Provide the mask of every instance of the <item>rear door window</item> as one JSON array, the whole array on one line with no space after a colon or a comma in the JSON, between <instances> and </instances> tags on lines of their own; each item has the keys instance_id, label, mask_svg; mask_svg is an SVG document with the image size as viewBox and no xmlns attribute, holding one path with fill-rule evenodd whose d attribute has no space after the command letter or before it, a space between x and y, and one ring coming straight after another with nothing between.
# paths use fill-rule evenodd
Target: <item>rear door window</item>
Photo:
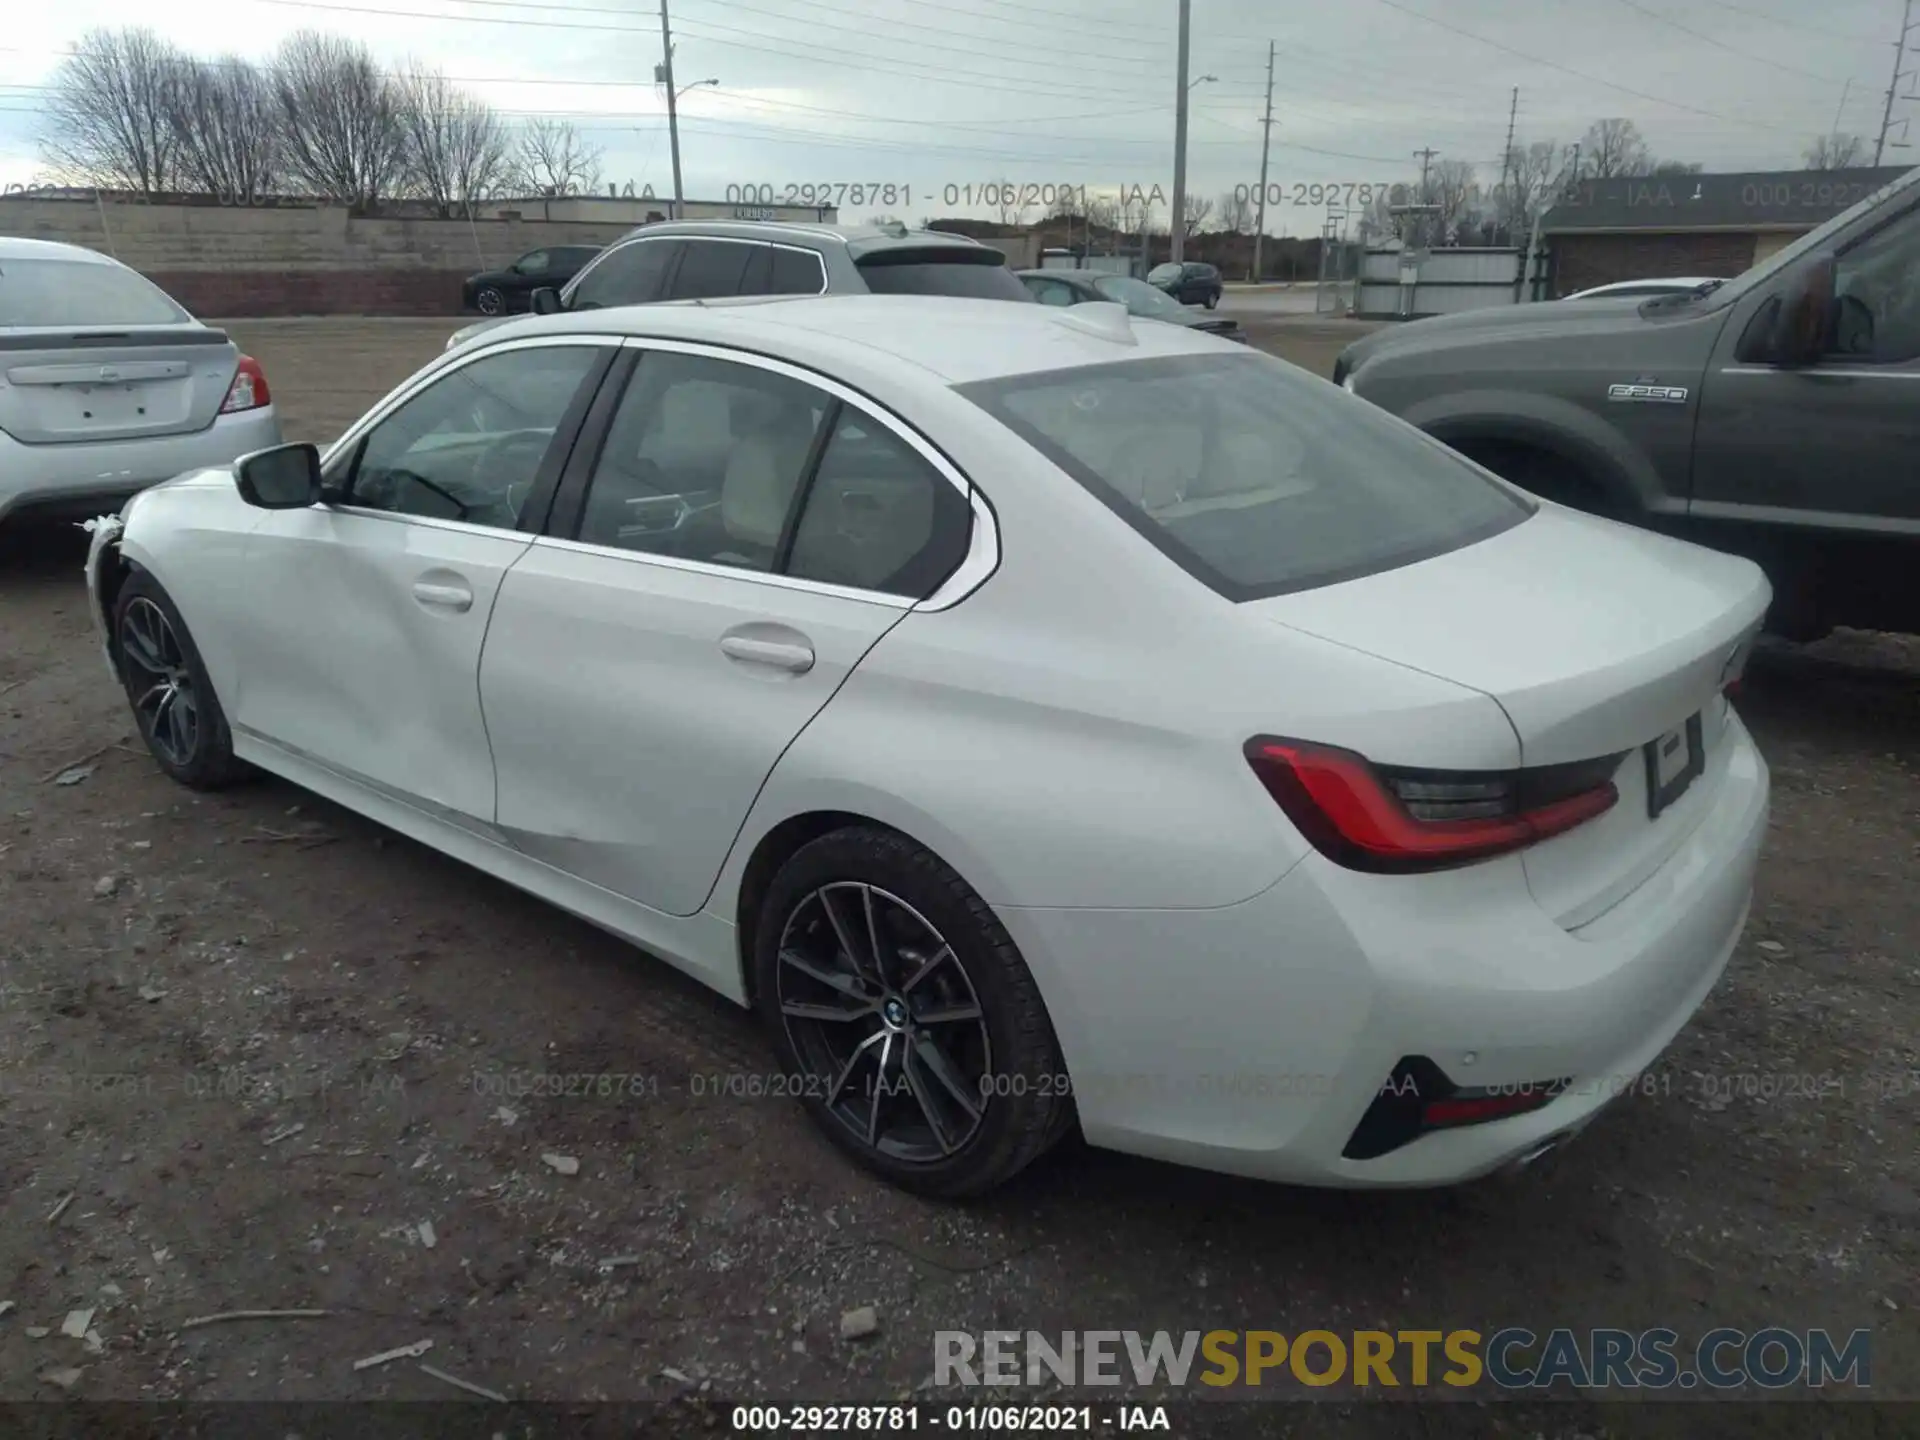
<instances>
[{"instance_id":1,"label":"rear door window","mask_svg":"<svg viewBox=\"0 0 1920 1440\"><path fill-rule=\"evenodd\" d=\"M964 559L971 536L972 511L965 496L897 434L855 409L843 408L814 474L793 539L787 573L795 577L920 599L931 593Z\"/></svg>"},{"instance_id":2,"label":"rear door window","mask_svg":"<svg viewBox=\"0 0 1920 1440\"><path fill-rule=\"evenodd\" d=\"M906 249L880 252L857 261L860 274L870 292L885 294L942 295L1032 302L1032 297L1020 280L1005 265L1004 258L994 251Z\"/></svg>"},{"instance_id":3,"label":"rear door window","mask_svg":"<svg viewBox=\"0 0 1920 1440\"><path fill-rule=\"evenodd\" d=\"M180 324L192 318L155 285L134 271L118 264L83 260L0 258L0 327L80 328Z\"/></svg>"},{"instance_id":4,"label":"rear door window","mask_svg":"<svg viewBox=\"0 0 1920 1440\"><path fill-rule=\"evenodd\" d=\"M1445 448L1368 404L1330 389L1325 382L1270 356L1185 356L1026 374L959 387L959 391L1022 436L1175 562L1230 600L1243 601L1327 585L1426 559L1491 536L1528 518L1533 506Z\"/></svg>"},{"instance_id":5,"label":"rear door window","mask_svg":"<svg viewBox=\"0 0 1920 1440\"><path fill-rule=\"evenodd\" d=\"M731 297L747 293L743 288L748 265L763 248L753 244L719 240L696 239L685 242L684 252L669 292L669 298L678 300Z\"/></svg>"}]
</instances>

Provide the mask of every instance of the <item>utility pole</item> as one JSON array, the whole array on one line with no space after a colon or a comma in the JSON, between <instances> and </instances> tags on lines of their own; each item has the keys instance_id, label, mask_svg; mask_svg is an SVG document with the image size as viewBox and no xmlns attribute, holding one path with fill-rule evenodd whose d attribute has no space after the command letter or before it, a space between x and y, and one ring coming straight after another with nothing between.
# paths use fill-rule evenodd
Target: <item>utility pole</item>
<instances>
[{"instance_id":1,"label":"utility pole","mask_svg":"<svg viewBox=\"0 0 1920 1440\"><path fill-rule=\"evenodd\" d=\"M673 53L667 0L661 0L660 12L664 58L664 62L657 72L664 80L666 88L674 194L674 220L683 219L683 192L681 162L677 128L677 100L673 71Z\"/></svg>"},{"instance_id":2,"label":"utility pole","mask_svg":"<svg viewBox=\"0 0 1920 1440\"><path fill-rule=\"evenodd\" d=\"M1179 0L1178 15L1176 127L1170 246L1170 262L1177 262L1183 259L1185 220L1186 157L1189 97L1188 71L1189 56L1190 0Z\"/></svg>"},{"instance_id":3,"label":"utility pole","mask_svg":"<svg viewBox=\"0 0 1920 1440\"><path fill-rule=\"evenodd\" d=\"M1262 248L1266 202L1272 116L1273 76L1276 43L1270 40L1267 71L1266 109L1263 125L1263 143L1259 182L1258 209L1253 251L1253 272L1250 278L1257 284L1261 278Z\"/></svg>"},{"instance_id":4,"label":"utility pole","mask_svg":"<svg viewBox=\"0 0 1920 1440\"><path fill-rule=\"evenodd\" d=\"M1909 36L1914 28L1912 17L1913 0L1905 0L1901 28L1894 44L1895 54L1893 72L1886 94L1882 123L1876 145L1874 163L1876 167L1880 166L1891 126L1893 105L1904 73L1902 67Z\"/></svg>"},{"instance_id":5,"label":"utility pole","mask_svg":"<svg viewBox=\"0 0 1920 1440\"><path fill-rule=\"evenodd\" d=\"M1431 159L1440 153L1427 146L1420 151L1412 152L1421 162L1421 171L1419 197L1420 205L1425 206L1431 203L1428 187L1428 172ZM1422 214L1421 221L1421 236L1423 243L1430 240L1431 218ZM1427 248L1424 243L1420 248Z\"/></svg>"},{"instance_id":6,"label":"utility pole","mask_svg":"<svg viewBox=\"0 0 1920 1440\"><path fill-rule=\"evenodd\" d=\"M1517 114L1518 86L1514 86L1511 93L1509 120L1503 154L1503 166L1501 188L1503 205L1507 213L1507 231L1511 242L1514 217L1514 209L1511 190L1512 169L1514 154L1514 137Z\"/></svg>"}]
</instances>

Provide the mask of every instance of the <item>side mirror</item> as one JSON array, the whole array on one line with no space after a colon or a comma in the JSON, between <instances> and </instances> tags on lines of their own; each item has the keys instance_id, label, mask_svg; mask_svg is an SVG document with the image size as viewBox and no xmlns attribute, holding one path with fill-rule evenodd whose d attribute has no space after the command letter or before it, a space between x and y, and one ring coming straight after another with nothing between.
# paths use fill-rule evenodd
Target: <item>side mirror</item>
<instances>
[{"instance_id":1,"label":"side mirror","mask_svg":"<svg viewBox=\"0 0 1920 1440\"><path fill-rule=\"evenodd\" d=\"M300 443L284 445L256 452L239 460L234 469L241 498L251 505L268 510L303 508L313 505L321 498L322 481L319 452L313 444Z\"/></svg>"},{"instance_id":2,"label":"side mirror","mask_svg":"<svg viewBox=\"0 0 1920 1440\"><path fill-rule=\"evenodd\" d=\"M530 306L533 313L543 315L558 313L563 309L558 292L551 287L539 287L532 292L530 299Z\"/></svg>"},{"instance_id":3,"label":"side mirror","mask_svg":"<svg viewBox=\"0 0 1920 1440\"><path fill-rule=\"evenodd\" d=\"M1782 292L1782 303L1772 337L1770 362L1789 369L1811 365L1830 350L1837 316L1835 256L1829 252L1812 257L1793 274Z\"/></svg>"}]
</instances>

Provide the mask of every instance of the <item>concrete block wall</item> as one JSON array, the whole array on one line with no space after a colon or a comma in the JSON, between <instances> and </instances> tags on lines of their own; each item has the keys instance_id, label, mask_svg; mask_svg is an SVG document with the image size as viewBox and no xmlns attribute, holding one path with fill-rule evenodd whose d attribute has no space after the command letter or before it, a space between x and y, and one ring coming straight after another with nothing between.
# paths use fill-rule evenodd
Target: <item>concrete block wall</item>
<instances>
[{"instance_id":1,"label":"concrete block wall","mask_svg":"<svg viewBox=\"0 0 1920 1440\"><path fill-rule=\"evenodd\" d=\"M607 244L632 228L623 223L542 220L511 216L473 221L355 216L338 206L238 207L12 196L0 198L0 234L78 244L107 253L147 275L196 315L218 317L333 314L406 315L459 314L461 281L476 271L503 265L528 250L551 244Z\"/></svg>"}]
</instances>

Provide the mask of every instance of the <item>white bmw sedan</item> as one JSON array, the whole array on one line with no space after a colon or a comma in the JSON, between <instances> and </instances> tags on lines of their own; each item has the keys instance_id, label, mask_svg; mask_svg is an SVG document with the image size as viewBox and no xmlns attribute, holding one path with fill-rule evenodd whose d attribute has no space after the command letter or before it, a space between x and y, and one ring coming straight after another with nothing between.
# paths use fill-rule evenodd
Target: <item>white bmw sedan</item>
<instances>
[{"instance_id":1,"label":"white bmw sedan","mask_svg":"<svg viewBox=\"0 0 1920 1440\"><path fill-rule=\"evenodd\" d=\"M197 788L267 769L622 935L762 1015L784 1081L837 1144L894 1182L944 1196L979 1192L1016 1173L1076 1123L1093 1144L1284 1181L1349 1186L1449 1183L1535 1157L1574 1134L1663 1050L1716 982L1742 930L1767 813L1768 772L1727 698L1770 595L1754 565L1533 499L1337 387L1245 347L1094 304L1065 310L948 298L863 296L618 309L516 321L425 367L324 452L289 445L152 489L95 528L88 577L112 669L161 768Z\"/></svg>"}]
</instances>

